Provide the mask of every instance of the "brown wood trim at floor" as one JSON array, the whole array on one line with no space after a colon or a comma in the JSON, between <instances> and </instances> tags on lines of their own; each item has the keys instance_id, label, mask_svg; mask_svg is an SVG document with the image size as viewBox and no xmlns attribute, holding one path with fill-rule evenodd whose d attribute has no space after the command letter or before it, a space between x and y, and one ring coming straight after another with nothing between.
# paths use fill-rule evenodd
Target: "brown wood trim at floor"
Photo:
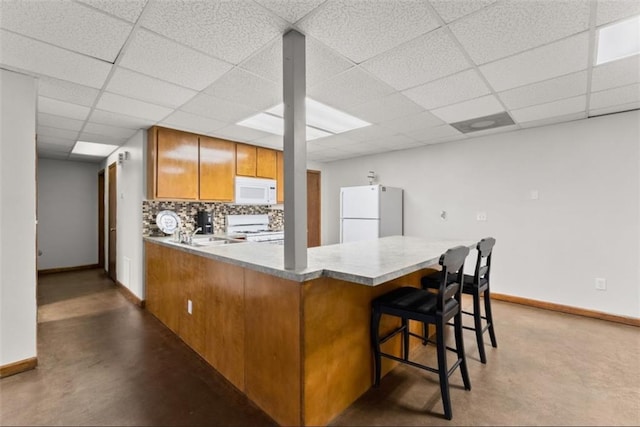
<instances>
[{"instance_id":1,"label":"brown wood trim at floor","mask_svg":"<svg viewBox=\"0 0 640 427\"><path fill-rule=\"evenodd\" d=\"M38 275L52 274L57 273L76 271L83 270L98 268L100 264L92 264L90 265L85 265L69 267L56 268L48 269L38 270Z\"/></svg>"},{"instance_id":2,"label":"brown wood trim at floor","mask_svg":"<svg viewBox=\"0 0 640 427\"><path fill-rule=\"evenodd\" d=\"M29 370L34 369L37 365L37 357L33 357L12 363L6 365L0 366L0 378L4 378L13 375Z\"/></svg>"},{"instance_id":3,"label":"brown wood trim at floor","mask_svg":"<svg viewBox=\"0 0 640 427\"><path fill-rule=\"evenodd\" d=\"M119 291L122 293L125 298L135 305L141 308L145 308L145 300L142 300L139 298L134 294L125 286L120 282L116 280L116 285Z\"/></svg>"},{"instance_id":4,"label":"brown wood trim at floor","mask_svg":"<svg viewBox=\"0 0 640 427\"><path fill-rule=\"evenodd\" d=\"M632 326L640 327L640 318L629 317L625 316L615 315L594 310L580 308L559 304L520 297L496 293L491 293L491 298L497 300L524 305L544 309L570 314L610 321L624 324Z\"/></svg>"}]
</instances>

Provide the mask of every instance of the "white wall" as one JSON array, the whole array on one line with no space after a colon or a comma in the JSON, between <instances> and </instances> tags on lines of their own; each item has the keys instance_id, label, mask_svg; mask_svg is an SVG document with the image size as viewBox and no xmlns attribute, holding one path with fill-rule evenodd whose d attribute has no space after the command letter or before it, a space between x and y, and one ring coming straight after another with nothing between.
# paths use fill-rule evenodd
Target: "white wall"
<instances>
[{"instance_id":1,"label":"white wall","mask_svg":"<svg viewBox=\"0 0 640 427\"><path fill-rule=\"evenodd\" d=\"M39 159L38 166L38 249L43 253L38 259L38 270L98 264L98 165L94 163L45 159Z\"/></svg>"},{"instance_id":2,"label":"white wall","mask_svg":"<svg viewBox=\"0 0 640 427\"><path fill-rule=\"evenodd\" d=\"M109 156L103 166L105 170L105 212L108 212L108 196L109 192L108 165L116 162L117 188L117 218L116 223L117 233L116 266L117 280L139 298L144 300L144 267L142 229L142 202L144 198L146 162L144 147L146 146L146 130L139 130L130 140ZM121 164L117 164L118 154L125 151L129 152L130 159ZM105 253L108 257L108 223L105 232Z\"/></svg>"},{"instance_id":3,"label":"white wall","mask_svg":"<svg viewBox=\"0 0 640 427\"><path fill-rule=\"evenodd\" d=\"M31 358L36 357L36 213L36 183L35 179L36 149L35 142L36 94L36 83L34 78L0 69L0 260L0 366Z\"/></svg>"},{"instance_id":4,"label":"white wall","mask_svg":"<svg viewBox=\"0 0 640 427\"><path fill-rule=\"evenodd\" d=\"M336 243L339 238L339 187L366 184L367 171L374 170L384 185L405 188L405 234L434 239L454 238L477 239L491 235L497 239L492 274L492 290L496 292L633 317L640 317L640 166L640 111L625 113L494 135L330 163L323 166L323 244ZM607 291L596 291L594 281L596 277L607 279ZM487 212L487 222L476 222L476 212ZM530 190L539 190L539 200L530 200ZM442 221L439 215L442 210L448 211L448 220Z\"/></svg>"}]
</instances>

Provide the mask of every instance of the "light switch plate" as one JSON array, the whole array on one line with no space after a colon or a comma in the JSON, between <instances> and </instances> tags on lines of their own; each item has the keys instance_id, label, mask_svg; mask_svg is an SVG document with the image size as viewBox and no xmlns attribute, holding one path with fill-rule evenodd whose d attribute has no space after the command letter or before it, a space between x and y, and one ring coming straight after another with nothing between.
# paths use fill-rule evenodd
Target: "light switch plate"
<instances>
[{"instance_id":1,"label":"light switch plate","mask_svg":"<svg viewBox=\"0 0 640 427\"><path fill-rule=\"evenodd\" d=\"M487 213L485 212L477 212L477 213L476 217L477 221L487 221Z\"/></svg>"}]
</instances>

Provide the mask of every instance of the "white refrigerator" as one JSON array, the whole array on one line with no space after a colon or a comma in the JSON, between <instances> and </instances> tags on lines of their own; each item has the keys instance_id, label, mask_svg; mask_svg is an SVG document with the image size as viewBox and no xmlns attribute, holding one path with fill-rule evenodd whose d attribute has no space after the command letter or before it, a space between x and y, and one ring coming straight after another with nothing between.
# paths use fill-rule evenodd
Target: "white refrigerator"
<instances>
[{"instance_id":1,"label":"white refrigerator","mask_svg":"<svg viewBox=\"0 0 640 427\"><path fill-rule=\"evenodd\" d=\"M340 243L374 239L387 236L403 234L403 190L399 188L387 187L380 185L370 185L366 186L342 187L340 193Z\"/></svg>"}]
</instances>

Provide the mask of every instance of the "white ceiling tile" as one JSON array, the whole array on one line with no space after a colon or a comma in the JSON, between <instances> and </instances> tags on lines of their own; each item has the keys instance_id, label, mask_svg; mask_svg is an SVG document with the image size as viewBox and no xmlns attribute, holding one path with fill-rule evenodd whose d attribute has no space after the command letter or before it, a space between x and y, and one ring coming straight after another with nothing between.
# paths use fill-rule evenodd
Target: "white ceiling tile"
<instances>
[{"instance_id":1,"label":"white ceiling tile","mask_svg":"<svg viewBox=\"0 0 640 427\"><path fill-rule=\"evenodd\" d=\"M586 112L581 112L579 113L575 113L536 120L531 121L523 123L519 125L522 128L528 128L541 126L545 126L553 124L560 123L582 119L586 118Z\"/></svg>"},{"instance_id":2,"label":"white ceiling tile","mask_svg":"<svg viewBox=\"0 0 640 427\"><path fill-rule=\"evenodd\" d=\"M135 34L120 63L121 66L183 86L200 91L216 80L232 68L231 64L211 57L192 49L140 28Z\"/></svg>"},{"instance_id":3,"label":"white ceiling tile","mask_svg":"<svg viewBox=\"0 0 640 427\"><path fill-rule=\"evenodd\" d=\"M482 97L462 102L457 104L451 105L430 111L432 114L448 123L453 123L478 117L481 117L505 111L503 107L494 95L488 95Z\"/></svg>"},{"instance_id":4,"label":"white ceiling tile","mask_svg":"<svg viewBox=\"0 0 640 427\"><path fill-rule=\"evenodd\" d=\"M0 63L6 65L30 72L58 78L88 86L98 88L102 87L111 68L111 64L92 58L21 36L4 30L0 30Z\"/></svg>"},{"instance_id":5,"label":"white ceiling tile","mask_svg":"<svg viewBox=\"0 0 640 427\"><path fill-rule=\"evenodd\" d=\"M328 0L313 13L302 20L299 24L304 33L310 35L355 62L359 63L438 27L438 22L430 13L428 4L424 1L415 0L395 1L378 0L372 1Z\"/></svg>"},{"instance_id":6,"label":"white ceiling tile","mask_svg":"<svg viewBox=\"0 0 640 427\"><path fill-rule=\"evenodd\" d=\"M580 96L574 97L548 103L528 107L511 111L511 115L515 122L522 123L537 120L545 119L550 117L584 112L586 107L586 98L585 94Z\"/></svg>"},{"instance_id":7,"label":"white ceiling tile","mask_svg":"<svg viewBox=\"0 0 640 427\"><path fill-rule=\"evenodd\" d=\"M53 78L43 76L38 79L38 91L39 95L85 106L92 106L99 93L97 89Z\"/></svg>"},{"instance_id":8,"label":"white ceiling tile","mask_svg":"<svg viewBox=\"0 0 640 427\"><path fill-rule=\"evenodd\" d=\"M516 1L500 2L466 18L461 19L450 25L451 30L477 64L482 64L551 42L588 29L590 10L590 4L586 1L577 1L555 0L553 1Z\"/></svg>"},{"instance_id":9,"label":"white ceiling tile","mask_svg":"<svg viewBox=\"0 0 640 427\"><path fill-rule=\"evenodd\" d=\"M426 109L432 109L456 103L484 95L489 94L490 90L482 79L474 69L470 69L420 86L409 89L402 93Z\"/></svg>"},{"instance_id":10,"label":"white ceiling tile","mask_svg":"<svg viewBox=\"0 0 640 427\"><path fill-rule=\"evenodd\" d=\"M91 6L104 11L110 14L121 18L133 23L138 19L148 0L78 0Z\"/></svg>"},{"instance_id":11,"label":"white ceiling tile","mask_svg":"<svg viewBox=\"0 0 640 427\"><path fill-rule=\"evenodd\" d=\"M361 155L377 154L378 153L389 151L388 149L382 146L375 144L371 141L368 141L351 144L343 147L338 151L344 151L348 153L355 153ZM326 153L329 155L331 153Z\"/></svg>"},{"instance_id":12,"label":"white ceiling tile","mask_svg":"<svg viewBox=\"0 0 640 427\"><path fill-rule=\"evenodd\" d=\"M406 135L395 135L377 139L371 141L371 143L391 151L415 147L421 145L421 143L410 137Z\"/></svg>"},{"instance_id":13,"label":"white ceiling tile","mask_svg":"<svg viewBox=\"0 0 640 427\"><path fill-rule=\"evenodd\" d=\"M640 102L640 84L632 84L634 85L625 86L598 92L592 92L590 100L590 109L598 109L631 103Z\"/></svg>"},{"instance_id":14,"label":"white ceiling tile","mask_svg":"<svg viewBox=\"0 0 640 427\"><path fill-rule=\"evenodd\" d=\"M501 91L586 69L588 64L588 33L583 33L564 40L541 47L507 58L481 66L480 70L493 88L497 91Z\"/></svg>"},{"instance_id":15,"label":"white ceiling tile","mask_svg":"<svg viewBox=\"0 0 640 427\"><path fill-rule=\"evenodd\" d=\"M197 115L177 110L162 121L161 125L197 133L208 133L224 127L228 125L228 123Z\"/></svg>"},{"instance_id":16,"label":"white ceiling tile","mask_svg":"<svg viewBox=\"0 0 640 427\"><path fill-rule=\"evenodd\" d=\"M499 127L476 131L465 134L466 138L474 138L489 135L508 132L516 130L521 127L517 124L502 126Z\"/></svg>"},{"instance_id":17,"label":"white ceiling tile","mask_svg":"<svg viewBox=\"0 0 640 427\"><path fill-rule=\"evenodd\" d=\"M282 102L282 88L278 84L255 75L239 68L235 68L216 81L205 90L206 93L217 98L243 105L259 110L263 110L276 105Z\"/></svg>"},{"instance_id":18,"label":"white ceiling tile","mask_svg":"<svg viewBox=\"0 0 640 427\"><path fill-rule=\"evenodd\" d=\"M173 111L168 108L114 94L105 92L101 95L100 99L96 105L96 108L121 114L128 115L154 121L159 121Z\"/></svg>"},{"instance_id":19,"label":"white ceiling tile","mask_svg":"<svg viewBox=\"0 0 640 427\"><path fill-rule=\"evenodd\" d=\"M76 142L76 138L72 139L59 138L50 136L43 135L41 136L39 135L37 139L37 147L46 146L48 149L62 151L66 150L70 150L74 146Z\"/></svg>"},{"instance_id":20,"label":"white ceiling tile","mask_svg":"<svg viewBox=\"0 0 640 427\"><path fill-rule=\"evenodd\" d=\"M97 123L87 123L82 131L87 133L104 135L113 137L117 139L128 139L134 135L138 131L134 129L106 125Z\"/></svg>"},{"instance_id":21,"label":"white ceiling tile","mask_svg":"<svg viewBox=\"0 0 640 427\"><path fill-rule=\"evenodd\" d=\"M40 135L46 136L63 139L73 139L77 138L79 132L72 130L62 129L38 125L37 128L37 134Z\"/></svg>"},{"instance_id":22,"label":"white ceiling tile","mask_svg":"<svg viewBox=\"0 0 640 427\"><path fill-rule=\"evenodd\" d=\"M494 3L497 0L454 0L456 1L448 0L430 0L430 2L443 20L448 23L474 12Z\"/></svg>"},{"instance_id":23,"label":"white ceiling tile","mask_svg":"<svg viewBox=\"0 0 640 427\"><path fill-rule=\"evenodd\" d=\"M360 142L374 139L382 137L389 136L396 134L397 132L391 129L373 124L375 125L368 126L350 131L340 134L344 137L355 142Z\"/></svg>"},{"instance_id":24,"label":"white ceiling tile","mask_svg":"<svg viewBox=\"0 0 640 427\"><path fill-rule=\"evenodd\" d=\"M380 123L382 127L389 129L394 132L405 133L413 131L422 130L445 124L444 122L429 112L425 111L420 113L391 120Z\"/></svg>"},{"instance_id":25,"label":"white ceiling tile","mask_svg":"<svg viewBox=\"0 0 640 427\"><path fill-rule=\"evenodd\" d=\"M607 114L623 112L640 109L640 102L634 102L636 103L625 104L602 108L596 109L590 109L589 114L590 117Z\"/></svg>"},{"instance_id":26,"label":"white ceiling tile","mask_svg":"<svg viewBox=\"0 0 640 427\"><path fill-rule=\"evenodd\" d=\"M339 109L342 109L378 99L390 94L394 92L393 88L375 79L365 72L358 68L354 67L314 87L308 88L306 95L316 100Z\"/></svg>"},{"instance_id":27,"label":"white ceiling tile","mask_svg":"<svg viewBox=\"0 0 640 427\"><path fill-rule=\"evenodd\" d=\"M196 95L196 91L188 89L160 80L122 68L118 67L112 76L106 88L107 91L156 104L172 108L176 108L183 104Z\"/></svg>"},{"instance_id":28,"label":"white ceiling tile","mask_svg":"<svg viewBox=\"0 0 640 427\"><path fill-rule=\"evenodd\" d=\"M601 25L636 15L640 14L640 3L636 0L598 0L597 5L597 14L596 25Z\"/></svg>"},{"instance_id":29,"label":"white ceiling tile","mask_svg":"<svg viewBox=\"0 0 640 427\"><path fill-rule=\"evenodd\" d=\"M85 120L90 111L89 107L69 103L45 97L39 96L37 107L39 113L46 113L78 120Z\"/></svg>"},{"instance_id":30,"label":"white ceiling tile","mask_svg":"<svg viewBox=\"0 0 640 427\"><path fill-rule=\"evenodd\" d=\"M258 145L277 149L282 151L283 147L283 137L279 135L270 135L264 137L253 140L252 142Z\"/></svg>"},{"instance_id":31,"label":"white ceiling tile","mask_svg":"<svg viewBox=\"0 0 640 427\"><path fill-rule=\"evenodd\" d=\"M200 1L185 2L165 1L152 2L148 5L143 18L143 26L206 53L236 65L277 36L283 34L287 28L287 23L255 3L247 1L239 2L220 0Z\"/></svg>"},{"instance_id":32,"label":"white ceiling tile","mask_svg":"<svg viewBox=\"0 0 640 427\"><path fill-rule=\"evenodd\" d=\"M444 30L440 29L415 39L392 50L365 62L362 66L374 75L398 90L402 90L432 81L468 68L471 66L458 47Z\"/></svg>"},{"instance_id":33,"label":"white ceiling tile","mask_svg":"<svg viewBox=\"0 0 640 427\"><path fill-rule=\"evenodd\" d=\"M326 0L254 0L290 23L295 23L325 1Z\"/></svg>"},{"instance_id":34,"label":"white ceiling tile","mask_svg":"<svg viewBox=\"0 0 640 427\"><path fill-rule=\"evenodd\" d=\"M97 164L102 162L105 158L98 156L91 156L75 154L71 153L66 160L73 161L89 163L93 163Z\"/></svg>"},{"instance_id":35,"label":"white ceiling tile","mask_svg":"<svg viewBox=\"0 0 640 427\"><path fill-rule=\"evenodd\" d=\"M587 85L587 71L582 71L564 76L520 87L499 93L498 95L509 109L517 109L533 105L546 103L557 100L577 96L586 93Z\"/></svg>"},{"instance_id":36,"label":"white ceiling tile","mask_svg":"<svg viewBox=\"0 0 640 427\"><path fill-rule=\"evenodd\" d=\"M83 141L90 142L105 144L121 145L126 142L127 138L118 138L118 137L101 134L96 134L84 132L79 135L79 140Z\"/></svg>"},{"instance_id":37,"label":"white ceiling tile","mask_svg":"<svg viewBox=\"0 0 640 427\"><path fill-rule=\"evenodd\" d=\"M94 109L89 118L91 122L124 128L136 129L147 128L155 123L157 120L152 120L140 118L98 109Z\"/></svg>"},{"instance_id":38,"label":"white ceiling tile","mask_svg":"<svg viewBox=\"0 0 640 427\"><path fill-rule=\"evenodd\" d=\"M254 109L228 101L222 100L206 94L199 94L180 108L180 110L221 121L234 123L246 118L257 113Z\"/></svg>"},{"instance_id":39,"label":"white ceiling tile","mask_svg":"<svg viewBox=\"0 0 640 427\"><path fill-rule=\"evenodd\" d=\"M378 123L402 117L416 114L424 110L402 94L398 93L397 93L369 102L359 105L349 109L348 113L356 117L371 123Z\"/></svg>"},{"instance_id":40,"label":"white ceiling tile","mask_svg":"<svg viewBox=\"0 0 640 427\"><path fill-rule=\"evenodd\" d=\"M348 145L356 143L357 142L347 137L342 134L337 134L321 138L312 140L307 142L307 149L310 151L316 151L330 149L340 149Z\"/></svg>"},{"instance_id":41,"label":"white ceiling tile","mask_svg":"<svg viewBox=\"0 0 640 427\"><path fill-rule=\"evenodd\" d=\"M110 62L114 61L132 29L132 25L80 4L69 1L2 1L0 4L1 26L6 29L74 51Z\"/></svg>"},{"instance_id":42,"label":"white ceiling tile","mask_svg":"<svg viewBox=\"0 0 640 427\"><path fill-rule=\"evenodd\" d=\"M258 130L237 125L233 124L220 129L217 129L211 133L221 138L239 141L243 141L245 142L250 141L272 135L270 133L264 132Z\"/></svg>"},{"instance_id":43,"label":"white ceiling tile","mask_svg":"<svg viewBox=\"0 0 640 427\"><path fill-rule=\"evenodd\" d=\"M592 82L591 91L599 91L640 82L640 56L636 55L594 67L592 71Z\"/></svg>"},{"instance_id":44,"label":"white ceiling tile","mask_svg":"<svg viewBox=\"0 0 640 427\"><path fill-rule=\"evenodd\" d=\"M85 121L72 119L65 117L43 113L38 113L37 118L37 122L38 126L44 126L56 128L60 129L64 129L78 132L82 127Z\"/></svg>"},{"instance_id":45,"label":"white ceiling tile","mask_svg":"<svg viewBox=\"0 0 640 427\"><path fill-rule=\"evenodd\" d=\"M57 160L67 160L68 156L68 151L52 151L45 148L46 149L38 149L37 156L38 154L38 158Z\"/></svg>"},{"instance_id":46,"label":"white ceiling tile","mask_svg":"<svg viewBox=\"0 0 640 427\"><path fill-rule=\"evenodd\" d=\"M434 127L428 129L424 129L405 132L403 133L412 139L417 141L424 142L457 136L462 134L458 130L448 125L444 125L440 126Z\"/></svg>"},{"instance_id":47,"label":"white ceiling tile","mask_svg":"<svg viewBox=\"0 0 640 427\"><path fill-rule=\"evenodd\" d=\"M433 145L448 142L463 140L468 138L463 134L458 134L458 135L443 137L425 141L424 140L423 145Z\"/></svg>"}]
</instances>

